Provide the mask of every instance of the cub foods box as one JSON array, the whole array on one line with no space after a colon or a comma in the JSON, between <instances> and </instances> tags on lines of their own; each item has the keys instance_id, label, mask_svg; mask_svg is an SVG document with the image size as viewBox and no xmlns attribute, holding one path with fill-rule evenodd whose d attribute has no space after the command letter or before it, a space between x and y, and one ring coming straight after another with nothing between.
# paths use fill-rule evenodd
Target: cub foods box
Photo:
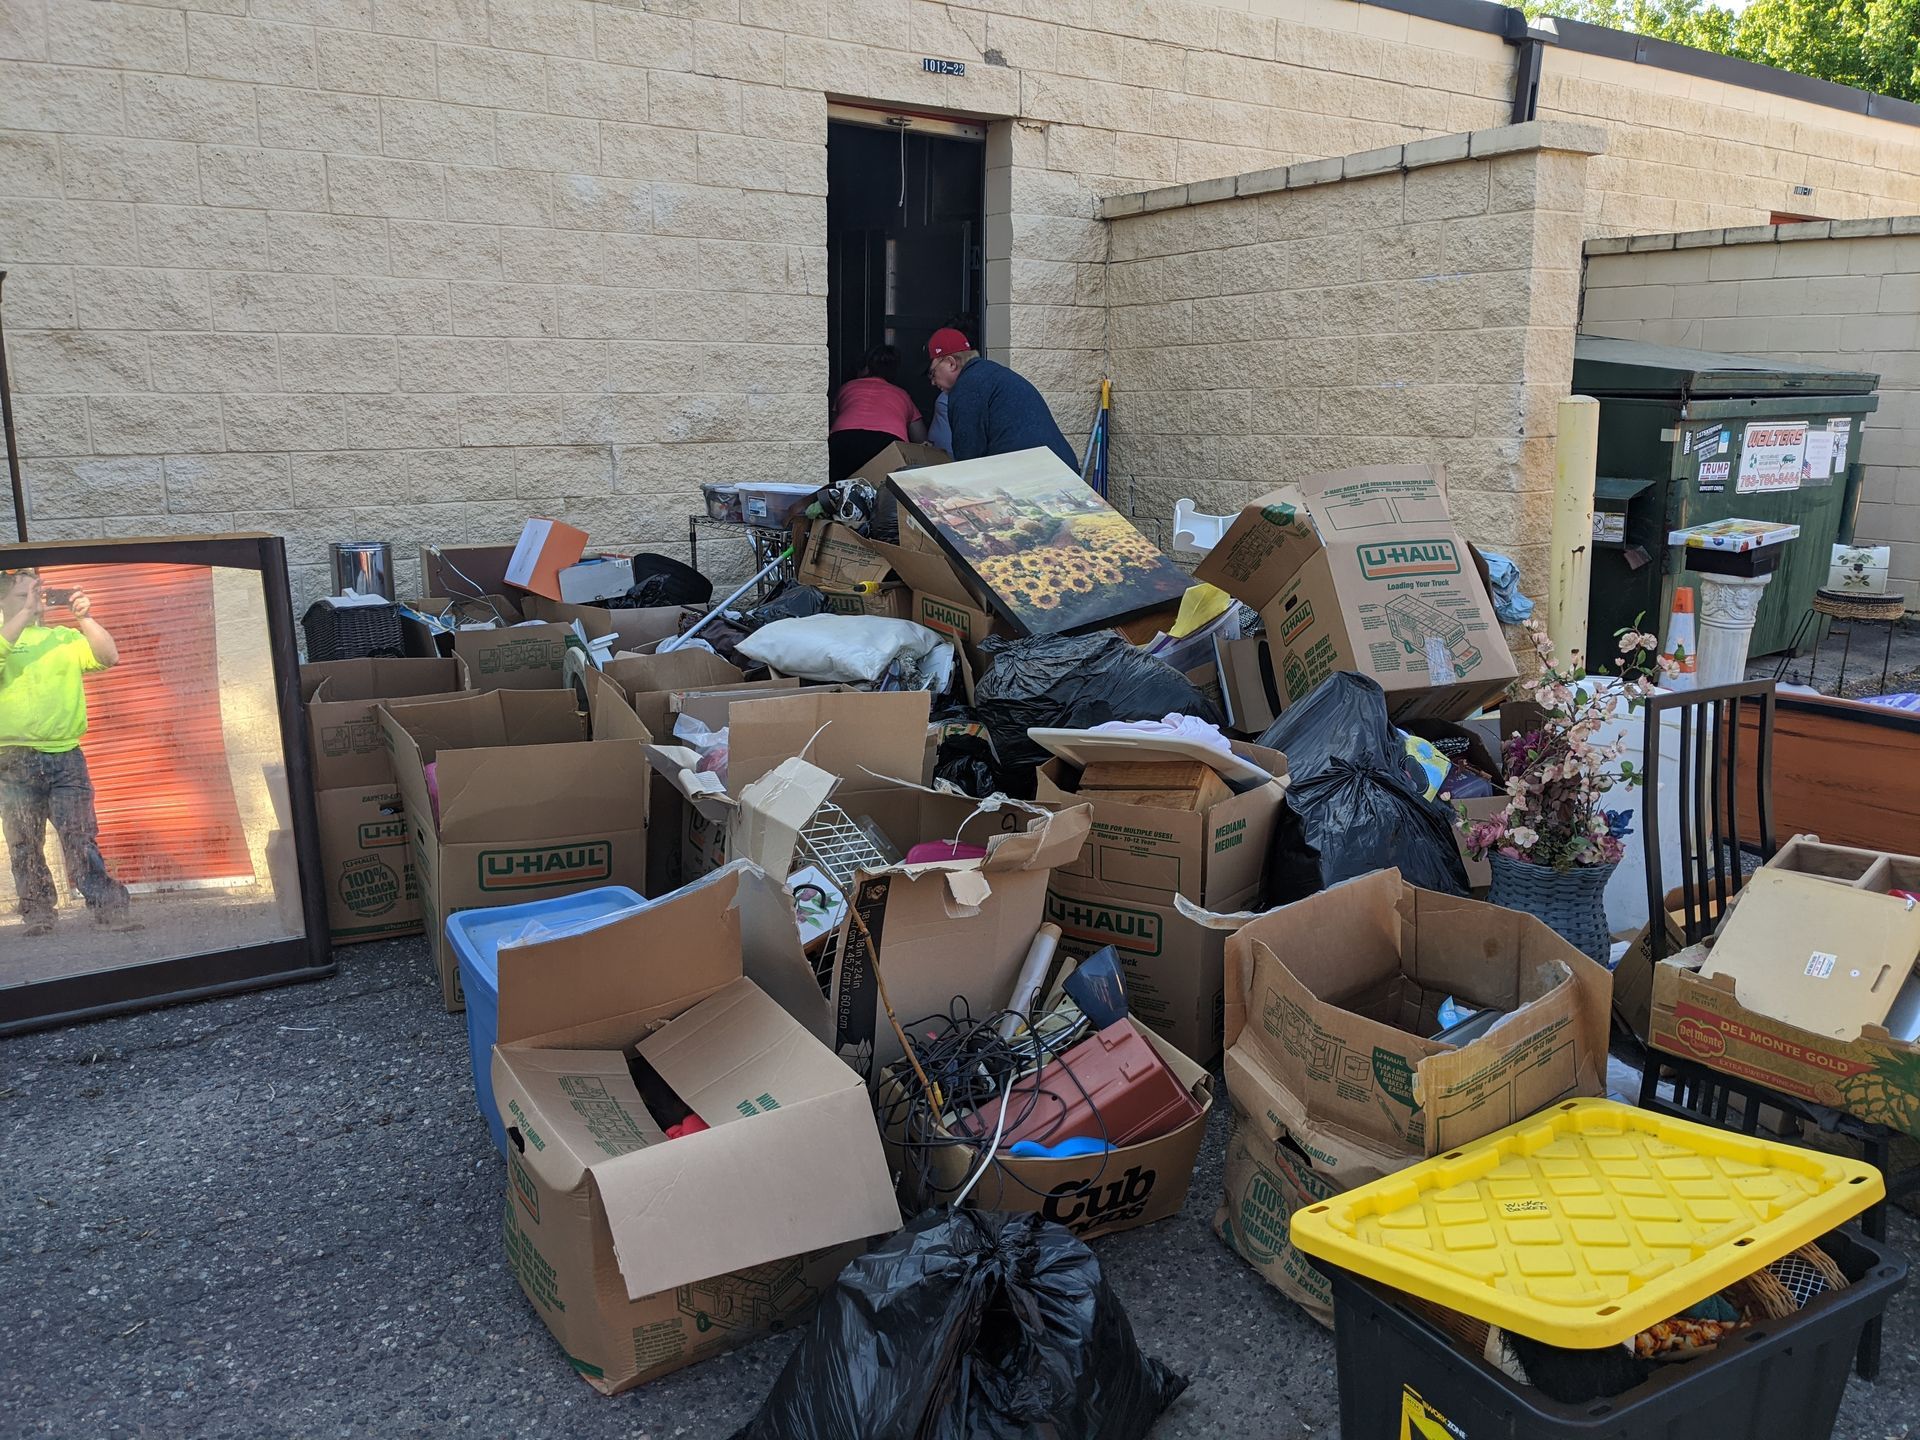
<instances>
[{"instance_id":1,"label":"cub foods box","mask_svg":"<svg viewBox=\"0 0 1920 1440\"><path fill-rule=\"evenodd\" d=\"M1381 684L1394 718L1460 719L1501 694L1518 673L1468 547L1453 525L1447 503L1444 469L1437 465L1363 466L1311 477L1248 504L1195 572L1195 580L1208 582L1261 611L1287 703L1296 703L1335 670L1357 671Z\"/></svg>"}]
</instances>

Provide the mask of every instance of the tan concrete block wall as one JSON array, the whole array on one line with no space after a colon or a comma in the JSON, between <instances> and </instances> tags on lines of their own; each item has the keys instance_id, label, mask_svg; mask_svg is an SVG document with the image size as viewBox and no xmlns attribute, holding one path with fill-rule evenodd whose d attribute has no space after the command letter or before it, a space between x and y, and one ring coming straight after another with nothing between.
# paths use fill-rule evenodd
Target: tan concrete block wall
<instances>
[{"instance_id":1,"label":"tan concrete block wall","mask_svg":"<svg viewBox=\"0 0 1920 1440\"><path fill-rule=\"evenodd\" d=\"M1513 54L1494 37L1338 0L1093 4L1091 0L716 0L695 5L616 0L0 0L0 247L35 533L49 538L257 526L289 534L300 603L320 587L326 539L389 538L405 558L418 540L501 541L529 510L582 522L602 545L682 552L699 480L816 477L824 472L826 94L988 118L987 344L1040 383L1070 435L1082 437L1111 336L1100 198L1498 125L1508 113ZM1910 171L1907 130L1798 106L1778 120L1791 143L1747 154L1739 127L1720 125L1717 166L1735 176L1838 173L1871 208L1874 166ZM1657 177L1675 204L1701 182L1686 166L1624 167L1607 162L1611 188L1585 210L1611 225ZM169 484L169 475L231 457L286 484ZM1656 123L1597 103L1586 107L1618 139ZM965 60L964 78L924 75L921 56ZM1645 89L1657 72L1636 69L1616 87ZM1741 221L1765 218L1758 188Z\"/></svg>"},{"instance_id":2,"label":"tan concrete block wall","mask_svg":"<svg viewBox=\"0 0 1920 1440\"><path fill-rule=\"evenodd\" d=\"M1369 463L1439 461L1447 467L1454 514L1468 539L1513 556L1531 589L1544 582L1551 522L1552 456L1558 403L1570 385L1582 233L1584 149L1539 149L1540 143L1593 146L1598 132L1557 137L1534 126L1482 132L1491 155L1405 169L1368 157L1349 157L1327 182L1116 217L1108 282L1115 389L1114 490L1143 514L1169 516L1180 497L1214 513L1229 513L1276 484L1317 471ZM1258 190L1261 177L1243 177L1242 190ZM1448 153L1467 154L1463 135Z\"/></svg>"},{"instance_id":3,"label":"tan concrete block wall","mask_svg":"<svg viewBox=\"0 0 1920 1440\"><path fill-rule=\"evenodd\" d=\"M1772 229L1727 244L1721 236L1688 234L1678 237L1685 247L1591 254L1587 261L1582 329L1589 333L1880 373L1880 409L1865 421L1856 539L1892 547L1892 581L1905 593L1909 609L1920 609L1920 218L1894 221L1892 227L1910 233L1782 241ZM1672 236L1632 243L1673 245Z\"/></svg>"}]
</instances>

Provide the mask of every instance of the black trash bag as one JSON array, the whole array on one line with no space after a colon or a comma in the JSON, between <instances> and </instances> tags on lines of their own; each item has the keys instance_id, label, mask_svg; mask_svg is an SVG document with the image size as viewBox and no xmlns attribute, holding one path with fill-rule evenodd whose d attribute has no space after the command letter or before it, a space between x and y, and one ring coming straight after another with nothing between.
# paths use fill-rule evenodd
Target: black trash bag
<instances>
[{"instance_id":1,"label":"black trash bag","mask_svg":"<svg viewBox=\"0 0 1920 1440\"><path fill-rule=\"evenodd\" d=\"M1387 714L1384 692L1372 678L1338 671L1282 714L1257 742L1286 754L1292 780L1286 799L1300 819L1304 842L1318 852L1323 887L1381 868L1398 867L1405 880L1418 887L1460 896L1468 893L1467 876L1454 836L1454 811L1426 797L1424 772L1415 780L1415 767Z\"/></svg>"},{"instance_id":2,"label":"black trash bag","mask_svg":"<svg viewBox=\"0 0 1920 1440\"><path fill-rule=\"evenodd\" d=\"M754 630L780 619L809 617L821 613L825 607L825 596L817 589L794 582L785 586L765 602L741 614L741 620L747 630Z\"/></svg>"},{"instance_id":3,"label":"black trash bag","mask_svg":"<svg viewBox=\"0 0 1920 1440\"><path fill-rule=\"evenodd\" d=\"M988 670L976 683L974 707L991 733L999 759L1006 767L1030 767L1046 762L1050 754L1027 737L1029 727L1086 728L1110 721L1158 720L1171 713L1188 714L1218 724L1220 718L1208 700L1179 671L1139 650L1113 631L1100 631L1082 635L1046 637L1002 643L992 638L985 645L991 658Z\"/></svg>"},{"instance_id":4,"label":"black trash bag","mask_svg":"<svg viewBox=\"0 0 1920 1440\"><path fill-rule=\"evenodd\" d=\"M996 761L992 744L984 734L955 733L941 739L937 748L934 772L935 779L947 780L971 797L984 798L1005 789L1004 778Z\"/></svg>"},{"instance_id":5,"label":"black trash bag","mask_svg":"<svg viewBox=\"0 0 1920 1440\"><path fill-rule=\"evenodd\" d=\"M734 1440L1144 1440L1158 1416L1186 1388L1187 1380L1140 1353L1124 1309L1108 1287L1094 1253L1063 1227L1032 1213L1013 1215L962 1209L929 1211L845 1269L818 1309L757 1416Z\"/></svg>"},{"instance_id":6,"label":"black trash bag","mask_svg":"<svg viewBox=\"0 0 1920 1440\"><path fill-rule=\"evenodd\" d=\"M673 558L649 553L633 556L632 564L635 582L626 593L625 604L633 609L682 605L701 606L713 598L713 585L710 579L688 565Z\"/></svg>"}]
</instances>

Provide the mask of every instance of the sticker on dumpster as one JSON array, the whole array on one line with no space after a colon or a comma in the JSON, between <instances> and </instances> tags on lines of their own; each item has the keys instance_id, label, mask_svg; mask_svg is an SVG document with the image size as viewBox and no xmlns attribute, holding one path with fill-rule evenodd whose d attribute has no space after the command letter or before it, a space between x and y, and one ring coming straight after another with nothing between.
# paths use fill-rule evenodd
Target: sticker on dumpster
<instances>
[{"instance_id":1,"label":"sticker on dumpster","mask_svg":"<svg viewBox=\"0 0 1920 1440\"><path fill-rule=\"evenodd\" d=\"M1700 493L1722 493L1730 476L1732 462L1724 460L1702 462L1699 470L1698 489Z\"/></svg>"},{"instance_id":2,"label":"sticker on dumpster","mask_svg":"<svg viewBox=\"0 0 1920 1440\"><path fill-rule=\"evenodd\" d=\"M1808 425L1804 422L1765 422L1746 425L1744 432L1736 492L1742 494L1798 490L1806 477Z\"/></svg>"},{"instance_id":3,"label":"sticker on dumpster","mask_svg":"<svg viewBox=\"0 0 1920 1440\"><path fill-rule=\"evenodd\" d=\"M1401 1421L1398 1440L1467 1440L1467 1433L1446 1418L1410 1386L1403 1386Z\"/></svg>"}]
</instances>

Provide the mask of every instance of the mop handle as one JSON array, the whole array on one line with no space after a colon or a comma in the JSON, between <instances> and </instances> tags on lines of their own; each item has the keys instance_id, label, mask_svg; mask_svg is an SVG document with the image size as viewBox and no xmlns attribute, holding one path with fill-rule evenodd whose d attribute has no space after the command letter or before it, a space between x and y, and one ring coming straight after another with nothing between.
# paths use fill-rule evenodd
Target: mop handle
<instances>
[{"instance_id":1,"label":"mop handle","mask_svg":"<svg viewBox=\"0 0 1920 1440\"><path fill-rule=\"evenodd\" d=\"M792 555L792 547L790 543L765 566L719 603L711 608L707 614L680 635L663 642L657 648L656 653L668 653L682 647L707 625L787 560Z\"/></svg>"}]
</instances>

